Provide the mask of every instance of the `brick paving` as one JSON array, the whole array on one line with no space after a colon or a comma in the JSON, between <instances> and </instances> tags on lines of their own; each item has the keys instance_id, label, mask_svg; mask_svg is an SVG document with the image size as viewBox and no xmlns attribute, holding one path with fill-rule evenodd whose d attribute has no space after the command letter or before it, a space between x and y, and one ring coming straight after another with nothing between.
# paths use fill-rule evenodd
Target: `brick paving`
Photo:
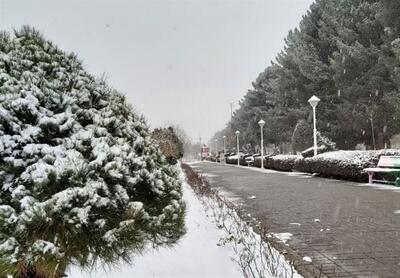
<instances>
[{"instance_id":1,"label":"brick paving","mask_svg":"<svg viewBox=\"0 0 400 278\"><path fill-rule=\"evenodd\" d=\"M210 175L210 184L234 195L242 200L245 210L258 220L267 225L271 232L278 233L288 232L293 234L292 238L287 243L300 256L308 256L312 258L314 267L321 270L326 277L400 277L400 214L395 212L400 209L400 189L380 185L373 187L356 183L327 179L299 174L257 170L214 163L203 162L191 165L194 170ZM254 195L256 199L247 199Z\"/></svg>"}]
</instances>

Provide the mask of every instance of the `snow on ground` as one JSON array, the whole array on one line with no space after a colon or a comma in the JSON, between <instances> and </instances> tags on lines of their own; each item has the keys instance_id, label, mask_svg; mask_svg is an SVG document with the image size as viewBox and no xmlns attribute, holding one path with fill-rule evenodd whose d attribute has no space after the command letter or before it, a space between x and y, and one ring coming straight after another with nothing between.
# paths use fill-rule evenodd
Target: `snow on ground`
<instances>
[{"instance_id":1,"label":"snow on ground","mask_svg":"<svg viewBox=\"0 0 400 278\"><path fill-rule=\"evenodd\" d=\"M226 190L222 187L218 186L216 188L221 196L225 198L231 202L237 205L243 205L243 199L239 196L235 194L232 192Z\"/></svg>"},{"instance_id":2,"label":"snow on ground","mask_svg":"<svg viewBox=\"0 0 400 278\"><path fill-rule=\"evenodd\" d=\"M188 165L192 165L197 164L202 161L198 160L185 160L187 159L183 160L184 163Z\"/></svg>"},{"instance_id":3,"label":"snow on ground","mask_svg":"<svg viewBox=\"0 0 400 278\"><path fill-rule=\"evenodd\" d=\"M184 184L184 196L187 206L186 222L187 234L172 248L149 252L141 257L135 258L132 264L123 264L114 269L108 269L104 270L103 267L99 267L89 273L81 271L76 267L71 270L68 277L73 278L84 278L93 277L97 278L148 277L189 277L230 277L228 278L242 277L238 267L231 259L234 255L233 250L227 246L216 246L221 237L221 233L206 215L204 208L187 184Z\"/></svg>"},{"instance_id":4,"label":"snow on ground","mask_svg":"<svg viewBox=\"0 0 400 278\"><path fill-rule=\"evenodd\" d=\"M211 178L211 179L215 177L218 177L220 175L210 174L203 173L202 176L206 178Z\"/></svg>"},{"instance_id":5,"label":"snow on ground","mask_svg":"<svg viewBox=\"0 0 400 278\"><path fill-rule=\"evenodd\" d=\"M392 185L390 185L379 183L375 183L371 184L367 183L357 183L356 186L364 187L368 187L373 188L377 190L387 190L396 192L400 192L400 188Z\"/></svg>"},{"instance_id":6,"label":"snow on ground","mask_svg":"<svg viewBox=\"0 0 400 278\"><path fill-rule=\"evenodd\" d=\"M312 175L308 173L298 172L289 172L279 171L271 169L264 169L256 167L241 166L233 165L235 167L240 167L246 169L263 173L272 174L281 174L285 175L290 176L301 178L311 178L312 176Z\"/></svg>"},{"instance_id":7,"label":"snow on ground","mask_svg":"<svg viewBox=\"0 0 400 278\"><path fill-rule=\"evenodd\" d=\"M223 164L223 165L231 167L237 167L250 170L253 171L260 172L266 174L281 174L291 176L295 176L301 178L310 178L313 176L312 175L308 173L298 172L287 172L270 169L269 169L254 167L245 166L241 165L239 166L235 164ZM209 162L212 163L216 163L214 162ZM194 167L198 167L200 166L196 166ZM192 164L191 167L193 167Z\"/></svg>"},{"instance_id":8,"label":"snow on ground","mask_svg":"<svg viewBox=\"0 0 400 278\"><path fill-rule=\"evenodd\" d=\"M219 198L215 196L202 196L201 199L204 206L220 228L225 232L225 236L220 241L221 245L231 245L236 254L235 259L242 267L243 277L263 277L267 278L282 277L301 278L302 276L298 274L296 270L286 261L284 255L282 255L258 234L254 232L253 228L249 226L247 221L242 220L237 213L236 209L230 206ZM281 235L288 240L291 234ZM257 221L254 217L252 221ZM246 215L251 218L250 214ZM269 236L274 237L271 233Z\"/></svg>"},{"instance_id":9,"label":"snow on ground","mask_svg":"<svg viewBox=\"0 0 400 278\"><path fill-rule=\"evenodd\" d=\"M287 233L271 233L271 235L284 243L285 243L289 240L290 240L293 235L294 234L289 233L285 232Z\"/></svg>"}]
</instances>

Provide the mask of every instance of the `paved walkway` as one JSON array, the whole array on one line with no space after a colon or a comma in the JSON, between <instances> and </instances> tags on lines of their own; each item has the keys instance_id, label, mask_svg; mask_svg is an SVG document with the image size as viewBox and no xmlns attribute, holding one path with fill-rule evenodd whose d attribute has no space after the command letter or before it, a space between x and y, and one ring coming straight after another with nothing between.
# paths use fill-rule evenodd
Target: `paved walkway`
<instances>
[{"instance_id":1,"label":"paved walkway","mask_svg":"<svg viewBox=\"0 0 400 278\"><path fill-rule=\"evenodd\" d=\"M253 216L267 225L273 233L281 233L288 232L294 234L288 244L301 256L308 256L312 258L314 267L321 269L324 274L329 277L400 277L400 190L390 186L380 185L373 187L361 184L314 177L305 174L293 173L284 173L258 169L232 166L206 162L191 164L195 170L209 175L211 185L232 193L243 200L245 208ZM249 197L255 195L254 199Z\"/></svg>"}]
</instances>

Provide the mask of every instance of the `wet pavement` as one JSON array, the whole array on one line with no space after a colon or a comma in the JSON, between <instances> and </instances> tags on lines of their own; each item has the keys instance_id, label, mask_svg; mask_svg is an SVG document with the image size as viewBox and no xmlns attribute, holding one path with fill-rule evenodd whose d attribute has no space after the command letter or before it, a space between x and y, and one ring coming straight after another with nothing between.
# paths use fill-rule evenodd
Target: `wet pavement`
<instances>
[{"instance_id":1,"label":"wet pavement","mask_svg":"<svg viewBox=\"0 0 400 278\"><path fill-rule=\"evenodd\" d=\"M332 277L400 277L400 189L392 186L383 185L367 186L369 185L316 177L300 173L286 173L205 162L190 165L194 170L207 174L211 185L229 193L234 197L238 197L243 202L245 210L258 220L262 222L274 233L289 233L294 234L287 243L301 257L310 257L315 268L320 269L325 276Z\"/></svg>"}]
</instances>

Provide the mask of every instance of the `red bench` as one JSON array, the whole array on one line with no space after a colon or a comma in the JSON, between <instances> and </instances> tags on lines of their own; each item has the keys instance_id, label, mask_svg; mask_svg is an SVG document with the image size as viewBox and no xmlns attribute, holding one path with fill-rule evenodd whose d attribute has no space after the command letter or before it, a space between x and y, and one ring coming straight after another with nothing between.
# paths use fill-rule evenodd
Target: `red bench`
<instances>
[{"instance_id":1,"label":"red bench","mask_svg":"<svg viewBox=\"0 0 400 278\"><path fill-rule=\"evenodd\" d=\"M376 168L365 168L364 171L368 173L369 177L369 183L371 184L375 181L382 182L384 181L378 180L374 180L373 177L375 173L392 173L394 174L396 178L396 183L395 181L396 186L400 186L400 156L381 156L378 162L378 164Z\"/></svg>"}]
</instances>

